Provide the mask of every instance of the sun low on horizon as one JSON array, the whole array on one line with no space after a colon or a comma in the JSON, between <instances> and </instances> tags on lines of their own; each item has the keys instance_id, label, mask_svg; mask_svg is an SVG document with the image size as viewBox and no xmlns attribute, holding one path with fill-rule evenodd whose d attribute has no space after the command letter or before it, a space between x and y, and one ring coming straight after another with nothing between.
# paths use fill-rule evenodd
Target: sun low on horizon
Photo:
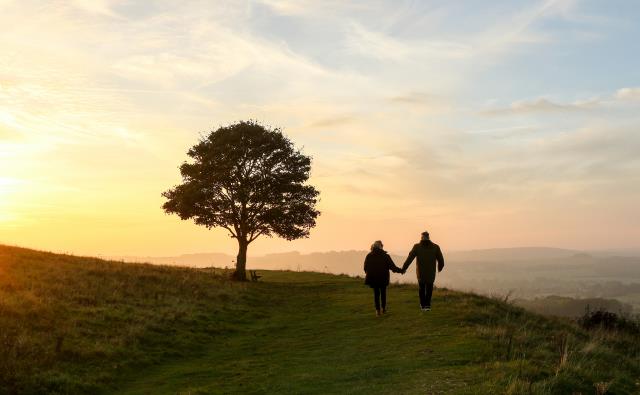
<instances>
[{"instance_id":1,"label":"sun low on horizon","mask_svg":"<svg viewBox=\"0 0 640 395\"><path fill-rule=\"evenodd\" d=\"M320 191L320 216L309 238L293 241L264 237L252 245L250 254L290 251L363 250L379 238L390 251L407 252L425 229L447 250L524 246L545 246L590 250L640 247L640 26L640 4L629 1L562 0L473 2L401 1L296 1L290 0L150 2L120 0L0 1L0 243L84 255L161 256L210 251L235 253L235 243L224 229L209 230L164 212L162 192L181 182L179 166L188 159L186 152L206 133L244 119L280 128L300 150L313 158L310 182Z\"/></svg>"}]
</instances>

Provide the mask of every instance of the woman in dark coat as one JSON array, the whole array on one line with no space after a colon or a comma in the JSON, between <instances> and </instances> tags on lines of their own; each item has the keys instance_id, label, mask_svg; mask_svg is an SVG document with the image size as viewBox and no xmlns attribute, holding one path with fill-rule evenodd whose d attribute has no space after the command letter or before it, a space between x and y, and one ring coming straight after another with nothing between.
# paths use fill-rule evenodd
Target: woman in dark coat
<instances>
[{"instance_id":1,"label":"woman in dark coat","mask_svg":"<svg viewBox=\"0 0 640 395\"><path fill-rule=\"evenodd\" d=\"M364 270L366 274L365 279L365 284L373 288L374 294L374 300L376 311L376 316L386 313L386 288L389 284L390 278L390 270L394 272L400 273L401 269L396 266L387 252L383 250L383 245L381 241L375 241L371 247L371 252L366 256L364 264Z\"/></svg>"}]
</instances>

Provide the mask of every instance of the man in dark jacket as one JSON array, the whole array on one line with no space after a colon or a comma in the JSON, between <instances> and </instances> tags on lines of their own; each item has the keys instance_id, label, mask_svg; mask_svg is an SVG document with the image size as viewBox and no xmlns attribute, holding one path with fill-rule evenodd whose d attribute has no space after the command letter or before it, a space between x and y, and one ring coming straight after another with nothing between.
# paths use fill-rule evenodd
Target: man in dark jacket
<instances>
[{"instance_id":1,"label":"man in dark jacket","mask_svg":"<svg viewBox=\"0 0 640 395\"><path fill-rule=\"evenodd\" d=\"M413 246L402 268L402 273L406 272L406 269L410 266L414 259L417 259L416 271L419 287L419 296L422 311L431 311L431 301L433 289L433 285L436 275L436 262L438 272L442 271L444 264L444 260L443 255L439 246L430 240L429 233L425 231L422 234L421 241Z\"/></svg>"},{"instance_id":2,"label":"man in dark jacket","mask_svg":"<svg viewBox=\"0 0 640 395\"><path fill-rule=\"evenodd\" d=\"M366 256L364 264L365 278L365 284L370 286L374 292L374 302L376 310L376 316L386 313L386 289L390 281L390 271L400 273L402 270L396 267L392 259L387 252L383 250L383 244L380 240L374 242L371 248L371 252Z\"/></svg>"}]
</instances>

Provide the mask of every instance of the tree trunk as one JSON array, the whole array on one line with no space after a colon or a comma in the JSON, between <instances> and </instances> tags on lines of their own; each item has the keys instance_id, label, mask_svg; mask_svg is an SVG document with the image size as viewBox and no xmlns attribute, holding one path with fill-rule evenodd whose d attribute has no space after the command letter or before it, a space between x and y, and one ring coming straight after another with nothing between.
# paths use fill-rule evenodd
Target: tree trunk
<instances>
[{"instance_id":1,"label":"tree trunk","mask_svg":"<svg viewBox=\"0 0 640 395\"><path fill-rule=\"evenodd\" d=\"M246 281L246 262L247 256L248 242L245 240L238 239L239 248L236 263L236 269L233 275L233 279L240 281Z\"/></svg>"}]
</instances>

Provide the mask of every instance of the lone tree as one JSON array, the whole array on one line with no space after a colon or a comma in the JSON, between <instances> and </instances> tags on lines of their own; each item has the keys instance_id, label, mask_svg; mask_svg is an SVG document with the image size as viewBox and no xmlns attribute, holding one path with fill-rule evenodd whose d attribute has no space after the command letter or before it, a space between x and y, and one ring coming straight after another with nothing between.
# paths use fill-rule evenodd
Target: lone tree
<instances>
[{"instance_id":1,"label":"lone tree","mask_svg":"<svg viewBox=\"0 0 640 395\"><path fill-rule=\"evenodd\" d=\"M177 214L182 220L193 219L196 224L211 228L220 227L226 229L238 243L236 267L233 277L238 280L246 280L246 261L248 245L261 236L277 236L290 240L307 237L320 212L315 209L319 193L313 186L307 184L311 166L311 158L301 153L279 128L266 127L255 121L243 121L230 125L221 127L204 137L186 153L192 160L181 165L180 170L183 180L182 184L173 187L162 194L167 200L163 205L164 212Z\"/></svg>"}]
</instances>

